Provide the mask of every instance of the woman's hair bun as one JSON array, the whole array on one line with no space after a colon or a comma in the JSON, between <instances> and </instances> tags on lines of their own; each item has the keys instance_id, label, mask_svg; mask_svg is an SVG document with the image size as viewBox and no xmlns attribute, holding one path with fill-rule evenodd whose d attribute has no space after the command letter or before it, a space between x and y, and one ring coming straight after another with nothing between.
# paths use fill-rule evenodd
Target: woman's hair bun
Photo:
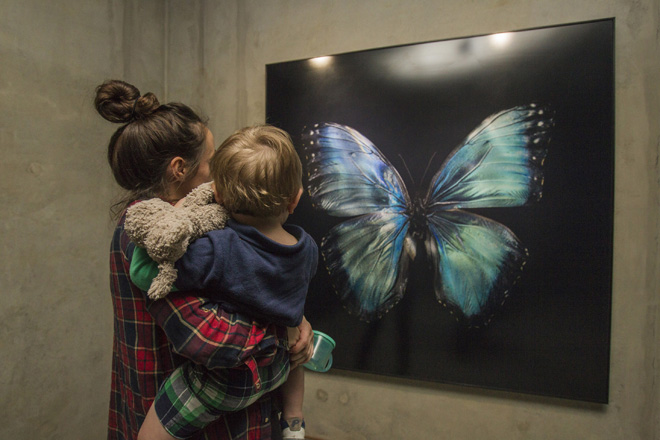
<instances>
[{"instance_id":1,"label":"woman's hair bun","mask_svg":"<svg viewBox=\"0 0 660 440\"><path fill-rule=\"evenodd\" d=\"M135 86L120 80L109 80L100 85L96 89L96 96L94 101L95 107L100 115L108 121L116 123L126 123L146 116L154 112L160 105L156 96L152 93L148 93L141 97L139 90Z\"/></svg>"}]
</instances>

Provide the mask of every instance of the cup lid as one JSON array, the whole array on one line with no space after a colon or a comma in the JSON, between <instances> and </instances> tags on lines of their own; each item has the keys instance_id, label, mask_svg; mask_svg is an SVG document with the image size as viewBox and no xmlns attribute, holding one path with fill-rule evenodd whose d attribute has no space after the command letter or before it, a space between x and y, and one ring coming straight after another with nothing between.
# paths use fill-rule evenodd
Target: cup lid
<instances>
[{"instance_id":1,"label":"cup lid","mask_svg":"<svg viewBox=\"0 0 660 440\"><path fill-rule=\"evenodd\" d=\"M336 343L333 338L326 334L320 331L314 330L313 331L314 334L319 336L331 344L333 348L336 347Z\"/></svg>"}]
</instances>

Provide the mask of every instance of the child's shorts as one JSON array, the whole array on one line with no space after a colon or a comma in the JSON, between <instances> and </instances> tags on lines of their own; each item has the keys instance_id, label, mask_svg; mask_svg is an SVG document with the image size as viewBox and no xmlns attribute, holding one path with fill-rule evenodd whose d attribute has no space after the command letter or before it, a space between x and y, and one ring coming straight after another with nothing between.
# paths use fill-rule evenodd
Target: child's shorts
<instances>
[{"instance_id":1,"label":"child's shorts","mask_svg":"<svg viewBox=\"0 0 660 440\"><path fill-rule=\"evenodd\" d=\"M186 438L193 435L224 414L246 408L265 394L277 388L285 382L289 371L289 353L285 350L279 348L271 364L265 367L258 367L255 362L250 363L251 367L245 366L234 368L210 370L189 361L179 367L168 377L159 390L154 402L155 410L162 425L169 434L177 438Z\"/></svg>"}]
</instances>

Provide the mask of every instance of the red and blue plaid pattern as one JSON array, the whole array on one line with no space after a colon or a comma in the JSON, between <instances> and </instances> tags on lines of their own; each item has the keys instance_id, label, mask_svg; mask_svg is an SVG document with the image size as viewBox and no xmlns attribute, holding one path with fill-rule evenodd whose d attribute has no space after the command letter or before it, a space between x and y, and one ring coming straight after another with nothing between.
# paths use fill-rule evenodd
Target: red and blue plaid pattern
<instances>
[{"instance_id":1,"label":"red and blue plaid pattern","mask_svg":"<svg viewBox=\"0 0 660 440\"><path fill-rule=\"evenodd\" d=\"M123 230L124 217L118 223L113 237L110 256L111 288L115 316L114 325L113 358L108 440L136 440L139 428L161 384L169 374L187 358L210 369L233 367L243 364L249 364L254 356L258 365L268 365L277 351L278 344L286 344L285 329L271 325L265 326L237 314L229 314L203 299L182 292L172 293L164 300L148 302L144 293L131 283L129 276L130 260L134 247ZM271 402L269 394L246 409L224 416L204 429L195 439L218 440L263 440L271 438L270 418Z\"/></svg>"}]
</instances>

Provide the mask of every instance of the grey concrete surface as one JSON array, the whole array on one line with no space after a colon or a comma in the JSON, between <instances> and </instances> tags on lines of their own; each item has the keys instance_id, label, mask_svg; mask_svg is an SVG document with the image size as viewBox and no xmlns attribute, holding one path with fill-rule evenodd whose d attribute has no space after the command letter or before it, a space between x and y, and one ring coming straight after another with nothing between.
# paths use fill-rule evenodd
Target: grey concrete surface
<instances>
[{"instance_id":1,"label":"grey concrete surface","mask_svg":"<svg viewBox=\"0 0 660 440\"><path fill-rule=\"evenodd\" d=\"M106 78L123 78L163 99L187 102L208 115L217 140L241 126L265 119L265 64L370 48L529 28L610 17L616 17L616 159L613 306L610 402L607 406L350 374L308 374L305 408L309 435L328 440L362 440L415 438L459 440L539 439L660 440L660 312L658 297L660 274L659 244L660 178L660 3L656 0L405 0L188 0L0 0L0 183L2 242L0 249L0 410L6 419L0 426L1 439L89 439L104 438L109 394L112 312L108 288L108 249L112 225L107 211L117 191L105 161L105 146L114 127L96 115L91 103L94 87Z\"/></svg>"}]
</instances>

